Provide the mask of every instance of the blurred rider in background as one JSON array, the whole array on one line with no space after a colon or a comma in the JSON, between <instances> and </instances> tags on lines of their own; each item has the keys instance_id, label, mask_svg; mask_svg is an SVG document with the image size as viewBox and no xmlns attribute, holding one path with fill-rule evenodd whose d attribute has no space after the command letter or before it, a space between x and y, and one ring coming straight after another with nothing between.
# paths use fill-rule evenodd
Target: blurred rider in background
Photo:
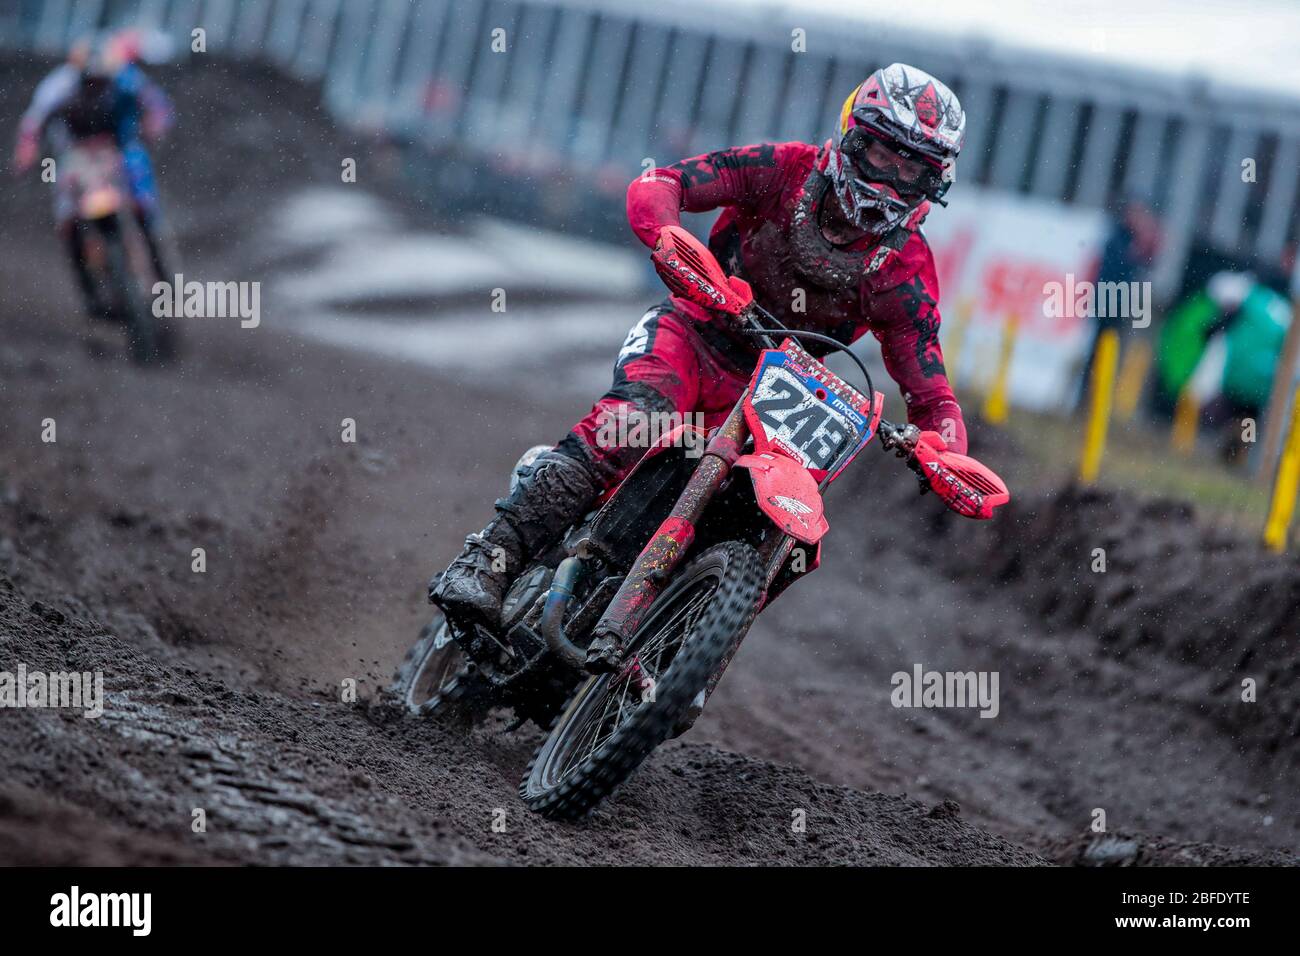
<instances>
[{"instance_id":1,"label":"blurred rider in background","mask_svg":"<svg viewBox=\"0 0 1300 956\"><path fill-rule=\"evenodd\" d=\"M121 153L126 182L131 194L133 212L145 238L157 279L168 277L160 240L161 210L151 159L145 143L159 141L174 121L171 102L161 88L148 78L137 62L145 39L135 31L123 31L113 35L80 40L71 48L67 60L40 81L20 122L14 156L14 170L21 175L35 164L44 145L57 164L72 146L85 139L109 134ZM75 226L74 200L55 178L54 209L57 230L64 236L88 312L95 317L105 316L109 307L98 300L95 284L86 263L84 238Z\"/></svg>"}]
</instances>

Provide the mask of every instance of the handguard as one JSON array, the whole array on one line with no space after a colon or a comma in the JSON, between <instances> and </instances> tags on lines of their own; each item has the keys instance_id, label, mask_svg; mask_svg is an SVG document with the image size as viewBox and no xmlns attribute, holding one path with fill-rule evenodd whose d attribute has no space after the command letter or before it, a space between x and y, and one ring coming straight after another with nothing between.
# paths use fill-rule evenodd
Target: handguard
<instances>
[{"instance_id":1,"label":"handguard","mask_svg":"<svg viewBox=\"0 0 1300 956\"><path fill-rule=\"evenodd\" d=\"M660 231L659 240L651 256L656 271L671 292L703 308L719 311L736 317L753 302L753 296L749 284L740 278L726 276L713 254L689 232L680 226L665 226Z\"/></svg>"},{"instance_id":2,"label":"handguard","mask_svg":"<svg viewBox=\"0 0 1300 956\"><path fill-rule=\"evenodd\" d=\"M909 463L928 487L953 511L970 518L989 519L997 508L1010 500L1009 492L1005 484L991 469L974 459L948 450L946 443L937 432L923 431L916 443Z\"/></svg>"}]
</instances>

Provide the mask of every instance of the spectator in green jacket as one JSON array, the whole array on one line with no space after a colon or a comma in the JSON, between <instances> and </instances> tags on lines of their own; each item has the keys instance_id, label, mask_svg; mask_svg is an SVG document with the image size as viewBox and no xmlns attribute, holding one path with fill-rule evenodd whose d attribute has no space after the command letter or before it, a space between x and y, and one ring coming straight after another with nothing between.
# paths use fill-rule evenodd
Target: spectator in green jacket
<instances>
[{"instance_id":1,"label":"spectator in green jacket","mask_svg":"<svg viewBox=\"0 0 1300 956\"><path fill-rule=\"evenodd\" d=\"M1249 273L1221 272L1212 277L1205 288L1172 312L1162 327L1157 350L1157 384L1155 400L1158 411L1170 413L1184 389L1191 388L1202 400L1208 422L1223 422L1260 417L1269 400L1276 368L1291 319L1291 308L1287 299Z\"/></svg>"}]
</instances>

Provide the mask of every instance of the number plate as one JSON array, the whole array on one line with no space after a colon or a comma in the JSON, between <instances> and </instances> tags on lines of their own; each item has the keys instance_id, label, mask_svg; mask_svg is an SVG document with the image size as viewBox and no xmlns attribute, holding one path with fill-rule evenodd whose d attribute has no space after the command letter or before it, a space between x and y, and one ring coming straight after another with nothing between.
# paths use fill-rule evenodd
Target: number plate
<instances>
[{"instance_id":1,"label":"number plate","mask_svg":"<svg viewBox=\"0 0 1300 956\"><path fill-rule=\"evenodd\" d=\"M759 451L774 447L812 471L827 472L856 453L871 437L871 420L839 393L852 390L805 353L806 362L798 362L787 350L767 350L755 372L746 409L746 416Z\"/></svg>"}]
</instances>

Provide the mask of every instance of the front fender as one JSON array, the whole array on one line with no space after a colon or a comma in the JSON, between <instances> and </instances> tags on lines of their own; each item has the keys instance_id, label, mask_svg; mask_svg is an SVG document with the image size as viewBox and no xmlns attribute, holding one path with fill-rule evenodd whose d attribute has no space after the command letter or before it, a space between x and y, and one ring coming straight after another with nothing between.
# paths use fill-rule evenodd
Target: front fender
<instances>
[{"instance_id":1,"label":"front fender","mask_svg":"<svg viewBox=\"0 0 1300 956\"><path fill-rule=\"evenodd\" d=\"M770 451L742 456L734 465L749 469L753 481L757 505L779 528L799 541L809 545L816 545L829 529L824 513L822 497L816 481L804 466L789 457Z\"/></svg>"}]
</instances>

